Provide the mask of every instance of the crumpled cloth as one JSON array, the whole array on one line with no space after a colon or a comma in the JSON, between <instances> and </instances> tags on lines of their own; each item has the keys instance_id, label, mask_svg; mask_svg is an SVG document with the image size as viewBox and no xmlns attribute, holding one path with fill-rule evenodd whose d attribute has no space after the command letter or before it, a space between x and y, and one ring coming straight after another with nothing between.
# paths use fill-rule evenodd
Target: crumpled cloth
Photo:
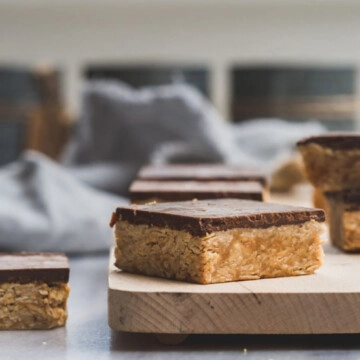
<instances>
[{"instance_id":1,"label":"crumpled cloth","mask_svg":"<svg viewBox=\"0 0 360 360\"><path fill-rule=\"evenodd\" d=\"M137 90L119 82L110 82L96 81L86 84L83 95L83 111L74 136L68 145L62 157L63 164L82 180L97 188L108 191L113 191L126 196L129 184L143 164L158 162L201 162L224 162L231 153L231 135L220 116L209 102L196 90L186 85L178 84L144 88ZM107 177L102 177L100 169L106 169ZM108 181L111 177L115 181Z\"/></svg>"},{"instance_id":2,"label":"crumpled cloth","mask_svg":"<svg viewBox=\"0 0 360 360\"><path fill-rule=\"evenodd\" d=\"M23 154L22 158L18 161L0 169L0 251L58 251L78 253L108 250L114 240L109 224L112 211L119 205L128 203L127 199L115 195L111 195L94 189L79 181L62 167L39 153L30 151Z\"/></svg>"},{"instance_id":3,"label":"crumpled cloth","mask_svg":"<svg viewBox=\"0 0 360 360\"><path fill-rule=\"evenodd\" d=\"M292 122L274 118L258 119L238 124L232 125L232 132L234 139L234 147L238 149L236 153L241 154L238 164L244 164L246 160L248 165L252 165L263 169L269 174L273 173L274 171L297 152L296 146L296 142L302 138L314 135L318 135L327 131L323 125L316 121L300 122Z\"/></svg>"},{"instance_id":4,"label":"crumpled cloth","mask_svg":"<svg viewBox=\"0 0 360 360\"><path fill-rule=\"evenodd\" d=\"M303 137L320 133L325 131L324 127L317 122L293 123L278 119L262 119L236 124L225 121L209 101L195 89L187 85L177 84L134 89L121 82L95 81L86 84L83 95L83 111L75 133L62 157L63 164L79 179L96 188L126 196L128 195L128 188L141 166L150 163L156 164L173 163L225 163L242 166L253 166L260 167L269 174L283 161L293 154L295 141Z\"/></svg>"}]
</instances>

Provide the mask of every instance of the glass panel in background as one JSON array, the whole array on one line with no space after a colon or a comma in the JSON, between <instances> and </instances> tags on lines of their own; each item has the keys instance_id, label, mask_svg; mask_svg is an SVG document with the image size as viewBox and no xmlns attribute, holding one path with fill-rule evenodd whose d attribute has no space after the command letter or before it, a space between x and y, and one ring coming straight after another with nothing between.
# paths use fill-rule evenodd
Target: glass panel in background
<instances>
[{"instance_id":1,"label":"glass panel in background","mask_svg":"<svg viewBox=\"0 0 360 360\"><path fill-rule=\"evenodd\" d=\"M356 71L354 67L348 66L339 66L335 67L323 66L238 66L231 68L231 79L232 83L231 96L231 112L233 121L237 122L259 118L269 118L273 117L296 121L317 120L324 124L329 130L353 130L355 126L356 112Z\"/></svg>"},{"instance_id":2,"label":"glass panel in background","mask_svg":"<svg viewBox=\"0 0 360 360\"><path fill-rule=\"evenodd\" d=\"M61 73L58 69L51 67L18 66L3 64L0 68L0 166L16 160L23 150L28 149L37 150L55 159L57 158L66 140L68 128L68 120L62 102Z\"/></svg>"},{"instance_id":3,"label":"glass panel in background","mask_svg":"<svg viewBox=\"0 0 360 360\"><path fill-rule=\"evenodd\" d=\"M24 140L25 124L26 122L19 119L15 119L11 121L0 121L0 166L7 164L17 159L20 155L24 147Z\"/></svg>"},{"instance_id":4,"label":"glass panel in background","mask_svg":"<svg viewBox=\"0 0 360 360\"><path fill-rule=\"evenodd\" d=\"M154 85L163 85L173 83L184 83L189 84L195 87L204 95L209 98L211 97L209 86L209 71L205 66L177 65L159 65L155 64L143 65L138 65L114 64L110 65L106 64L105 65L98 64L94 65L89 65L85 67L84 74L85 78L90 79L113 79L122 81L136 88Z\"/></svg>"},{"instance_id":5,"label":"glass panel in background","mask_svg":"<svg viewBox=\"0 0 360 360\"><path fill-rule=\"evenodd\" d=\"M26 142L25 138L28 114L36 107L40 100L37 92L35 79L29 70L24 68L4 65L0 69L0 165L5 165L17 159L25 147Z\"/></svg>"}]
</instances>

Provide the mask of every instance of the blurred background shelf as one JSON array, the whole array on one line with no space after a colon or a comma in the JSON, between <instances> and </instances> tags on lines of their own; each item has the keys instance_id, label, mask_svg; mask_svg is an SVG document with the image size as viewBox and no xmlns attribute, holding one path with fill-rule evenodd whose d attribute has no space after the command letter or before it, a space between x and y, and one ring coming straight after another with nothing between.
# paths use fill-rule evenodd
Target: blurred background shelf
<instances>
[{"instance_id":1,"label":"blurred background shelf","mask_svg":"<svg viewBox=\"0 0 360 360\"><path fill-rule=\"evenodd\" d=\"M360 2L347 0L314 1L306 0L261 0L225 1L181 0L173 1L163 0L141 1L90 1L78 0L72 1L14 0L1 0L0 5L0 64L6 63L26 65L37 63L51 63L64 69L63 81L65 105L76 115L80 109L80 90L82 85L84 69L90 64L124 64L143 65L147 63L193 65L205 66L210 70L209 89L214 104L226 119L231 118L231 82L229 71L234 65L314 65L339 66L348 65L356 68L360 67L360 50L356 34L360 33Z\"/></svg>"},{"instance_id":2,"label":"blurred background shelf","mask_svg":"<svg viewBox=\"0 0 360 360\"><path fill-rule=\"evenodd\" d=\"M350 0L224 0L153 0L149 1L131 0L73 0L28 0L0 0L0 67L32 69L35 65L60 71L57 115L51 114L50 106L40 117L38 105L31 115L38 119L25 131L20 122L13 122L11 126L5 121L2 134L2 144L11 137L16 138L10 157L19 153L19 144L30 144L27 135L33 132L50 134L41 119L55 117L60 130L63 123L77 118L81 112L81 89L85 80L104 78L120 79L136 86L182 81L195 85L215 106L226 120L237 121L255 117L282 117L290 120L319 119L331 128L360 129L359 120L360 49L357 36L360 31L360 1ZM242 73L250 69L262 70L264 77L258 76L249 82L266 83L270 90L264 98L261 90L250 99L247 93L239 84L245 82ZM315 76L305 69L332 70L333 85L322 84L322 94L314 99L310 90L317 87L319 73ZM46 152L53 158L60 148L49 138L40 144L36 137L44 139L43 135L31 135L30 148L46 147ZM296 86L303 90L301 95L295 98L286 93ZM307 79L308 85L298 84L296 72L303 74L299 78ZM65 109L70 115L64 120L59 120ZM329 112L337 113L333 119ZM139 81L139 70L143 74ZM135 68L138 74L131 73Z\"/></svg>"},{"instance_id":3,"label":"blurred background shelf","mask_svg":"<svg viewBox=\"0 0 360 360\"><path fill-rule=\"evenodd\" d=\"M55 4L61 4L61 6L76 6L83 5L87 6L91 5L112 6L140 6L138 5L151 6L158 5L165 6L192 5L190 6L199 5L216 5L220 4L224 6L229 5L233 5L260 6L272 4L275 5L289 6L298 5L310 5L312 6L322 4L330 5L335 4L341 5L348 4L358 4L358 0L315 0L317 1L309 0L148 0L77 0L28 0L30 1L22 0L0 0L0 5L23 6L23 5L32 6L52 6Z\"/></svg>"}]
</instances>

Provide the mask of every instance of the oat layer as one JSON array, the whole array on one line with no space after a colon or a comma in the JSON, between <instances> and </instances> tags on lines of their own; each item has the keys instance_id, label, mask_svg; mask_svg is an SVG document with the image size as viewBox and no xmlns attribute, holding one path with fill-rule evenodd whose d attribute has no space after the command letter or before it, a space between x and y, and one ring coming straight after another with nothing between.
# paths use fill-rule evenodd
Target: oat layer
<instances>
[{"instance_id":1,"label":"oat layer","mask_svg":"<svg viewBox=\"0 0 360 360\"><path fill-rule=\"evenodd\" d=\"M50 285L40 282L22 284L16 283L4 283L0 284L0 329L49 329L65 325L67 317L67 311L66 304L69 293L69 286L64 283L55 283Z\"/></svg>"},{"instance_id":2,"label":"oat layer","mask_svg":"<svg viewBox=\"0 0 360 360\"><path fill-rule=\"evenodd\" d=\"M194 236L185 231L146 225L135 225L125 221L116 221L115 232L117 246L115 250L116 266L125 271L142 274L204 284L285 276L311 274L322 265L323 252L321 247L322 241L320 236L323 230L323 225L315 220L311 220L299 225L292 225L274 226L266 228L235 228L224 231L218 231L202 236Z\"/></svg>"},{"instance_id":3,"label":"oat layer","mask_svg":"<svg viewBox=\"0 0 360 360\"><path fill-rule=\"evenodd\" d=\"M360 149L334 149L313 143L302 145L298 147L303 157L306 173L309 180L314 186L323 192L339 191L355 189L359 189L360 179Z\"/></svg>"}]
</instances>

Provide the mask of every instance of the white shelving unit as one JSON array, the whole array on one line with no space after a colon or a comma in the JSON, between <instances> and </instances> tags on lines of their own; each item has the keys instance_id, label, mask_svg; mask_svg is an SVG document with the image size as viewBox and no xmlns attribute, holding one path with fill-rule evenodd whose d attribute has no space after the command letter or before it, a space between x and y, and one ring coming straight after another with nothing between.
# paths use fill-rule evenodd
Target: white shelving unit
<instances>
[{"instance_id":1,"label":"white shelving unit","mask_svg":"<svg viewBox=\"0 0 360 360\"><path fill-rule=\"evenodd\" d=\"M200 5L204 5L208 6L215 5L227 6L231 5L240 6L257 6L280 5L288 7L301 5L299 6L336 5L358 5L358 0L0 0L0 5L21 6L52 6L56 4L63 6L75 6L82 5L87 7L95 5L98 6L136 6L140 5L147 6L152 6L157 5L166 6L191 5L189 6Z\"/></svg>"},{"instance_id":2,"label":"white shelving unit","mask_svg":"<svg viewBox=\"0 0 360 360\"><path fill-rule=\"evenodd\" d=\"M35 63L47 62L59 64L65 71L66 100L71 109L78 111L80 102L81 74L82 66L88 63L105 62L141 63L154 62L192 64L207 64L212 72L211 86L214 103L224 116L228 116L228 82L227 71L232 64L270 64L274 63L309 64L353 64L360 67L360 48L358 38L360 31L360 1L352 0L153 0L0 0L0 62Z\"/></svg>"}]
</instances>

